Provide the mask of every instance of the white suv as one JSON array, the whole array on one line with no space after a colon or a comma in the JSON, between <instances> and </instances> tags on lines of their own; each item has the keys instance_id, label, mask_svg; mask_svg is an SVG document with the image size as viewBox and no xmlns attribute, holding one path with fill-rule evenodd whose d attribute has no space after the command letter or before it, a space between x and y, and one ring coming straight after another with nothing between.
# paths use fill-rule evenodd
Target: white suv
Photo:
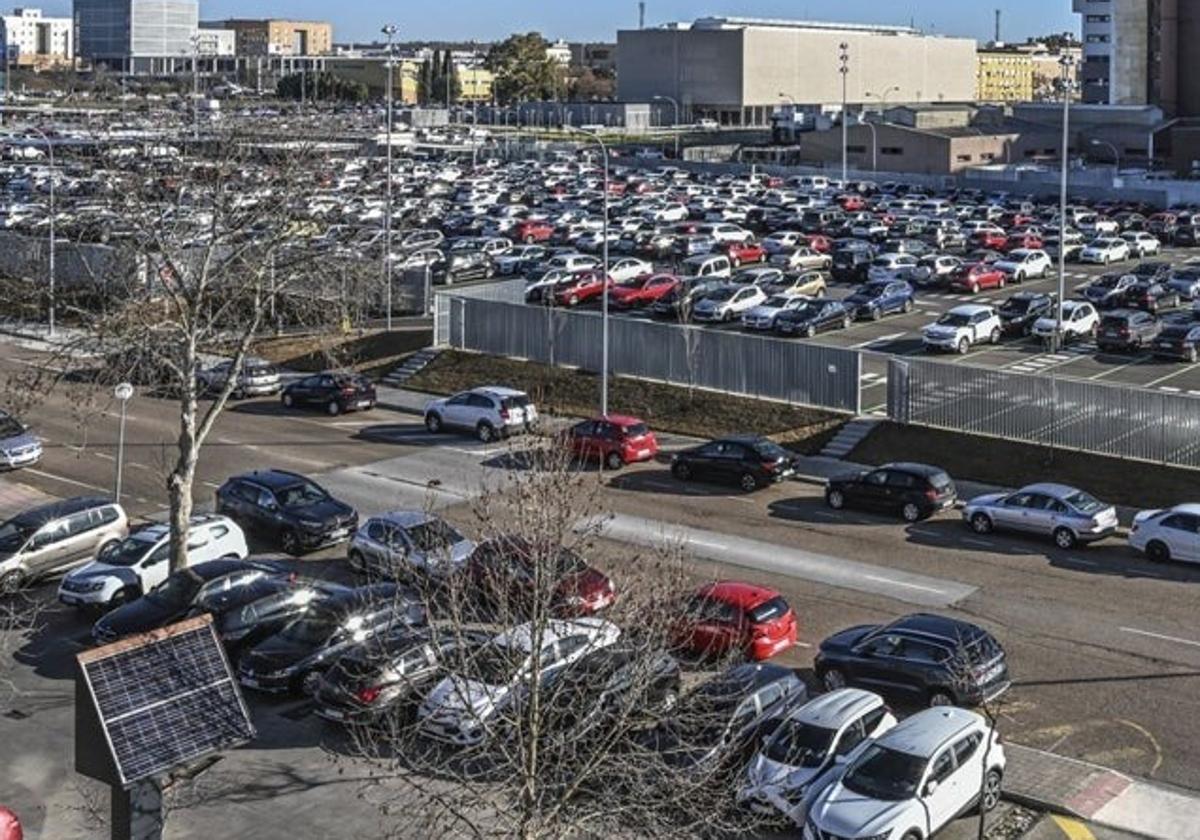
<instances>
[{"instance_id":1,"label":"white suv","mask_svg":"<svg viewBox=\"0 0 1200 840\"><path fill-rule=\"evenodd\" d=\"M501 386L486 386L459 393L448 398L436 399L427 403L424 412L426 429L435 434L447 429L471 430L484 444L518 432L532 430L536 424L538 416L535 406L524 392Z\"/></svg>"},{"instance_id":2,"label":"white suv","mask_svg":"<svg viewBox=\"0 0 1200 840\"><path fill-rule=\"evenodd\" d=\"M965 354L973 345L981 343L999 344L1002 333L1002 322L996 310L989 306L972 304L956 306L946 312L933 324L924 327L922 331L924 348L928 351L951 351Z\"/></svg>"},{"instance_id":3,"label":"white suv","mask_svg":"<svg viewBox=\"0 0 1200 840\"><path fill-rule=\"evenodd\" d=\"M112 608L141 596L167 579L169 572L169 525L156 524L135 532L122 541L112 543L101 550L96 559L69 573L60 584L58 598L62 603L77 607ZM249 553L244 533L232 520L220 515L202 515L191 518L187 547L188 566L220 559L245 559Z\"/></svg>"},{"instance_id":4,"label":"white suv","mask_svg":"<svg viewBox=\"0 0 1200 840\"><path fill-rule=\"evenodd\" d=\"M817 795L811 805L804 831L804 840L827 840L831 838L928 838L975 805L989 812L999 803L1006 758L998 735L990 731L986 720L976 713L960 708L940 707L918 712L883 735L848 766L843 775Z\"/></svg>"},{"instance_id":5,"label":"white suv","mask_svg":"<svg viewBox=\"0 0 1200 840\"><path fill-rule=\"evenodd\" d=\"M1098 311L1091 303L1072 300L1062 303L1062 327L1064 340L1094 338L1098 329L1100 319ZM1044 341L1050 340L1055 334L1057 327L1057 315L1037 319L1032 329L1032 334Z\"/></svg>"}]
</instances>

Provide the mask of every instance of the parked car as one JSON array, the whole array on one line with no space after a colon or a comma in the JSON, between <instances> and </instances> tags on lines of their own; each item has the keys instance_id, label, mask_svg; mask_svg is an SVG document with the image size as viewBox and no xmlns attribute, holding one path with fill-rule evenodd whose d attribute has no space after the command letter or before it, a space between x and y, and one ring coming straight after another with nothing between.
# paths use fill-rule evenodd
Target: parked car
<instances>
[{"instance_id":1,"label":"parked car","mask_svg":"<svg viewBox=\"0 0 1200 840\"><path fill-rule=\"evenodd\" d=\"M1195 363L1200 359L1200 322L1196 321L1166 322L1151 346L1155 357Z\"/></svg>"},{"instance_id":2,"label":"parked car","mask_svg":"<svg viewBox=\"0 0 1200 840\"><path fill-rule=\"evenodd\" d=\"M673 456L671 469L674 476L681 481L688 481L693 479L735 484L749 493L767 484L779 482L795 474L795 457L776 443L764 437L754 436L736 436L716 440L680 451Z\"/></svg>"},{"instance_id":3,"label":"parked car","mask_svg":"<svg viewBox=\"0 0 1200 840\"><path fill-rule=\"evenodd\" d=\"M264 639L243 653L238 663L237 678L242 686L269 693L298 693L305 687L315 687L315 680L343 654L373 637L405 627L426 625L426 610L416 594L401 589L394 584L382 583L344 591L310 604L304 614L288 623L277 633Z\"/></svg>"},{"instance_id":4,"label":"parked car","mask_svg":"<svg viewBox=\"0 0 1200 840\"><path fill-rule=\"evenodd\" d=\"M924 349L928 351L948 351L965 354L976 344L999 344L1003 333L1003 324L997 311L989 306L969 304L954 307L946 312L934 323L921 329Z\"/></svg>"},{"instance_id":5,"label":"parked car","mask_svg":"<svg viewBox=\"0 0 1200 840\"><path fill-rule=\"evenodd\" d=\"M58 601L69 606L110 609L137 598L163 582L169 574L170 530L166 524L155 524L136 531L122 541L110 543L103 547L94 560L70 572L63 578L58 591ZM222 516L203 514L191 517L186 543L187 566L219 559L243 559L250 554L243 532L232 520Z\"/></svg>"},{"instance_id":6,"label":"parked car","mask_svg":"<svg viewBox=\"0 0 1200 840\"><path fill-rule=\"evenodd\" d=\"M1185 300L1193 301L1200 297L1200 265L1185 265L1170 271L1165 284L1177 293Z\"/></svg>"},{"instance_id":7,"label":"parked car","mask_svg":"<svg viewBox=\"0 0 1200 840\"><path fill-rule=\"evenodd\" d=\"M691 320L694 309L706 296L725 286L725 281L720 278L684 278L676 289L667 293L649 307L653 318L686 322Z\"/></svg>"},{"instance_id":8,"label":"parked car","mask_svg":"<svg viewBox=\"0 0 1200 840\"><path fill-rule=\"evenodd\" d=\"M873 283L906 280L919 266L918 258L912 254L902 253L883 253L874 258L867 273L869 282Z\"/></svg>"},{"instance_id":9,"label":"parked car","mask_svg":"<svg viewBox=\"0 0 1200 840\"><path fill-rule=\"evenodd\" d=\"M479 601L485 606L504 615L528 615L538 603L543 603L559 617L596 614L615 602L616 592L610 578L587 563L577 552L562 546L536 543L522 537L509 535L494 538L479 544L467 561L466 572Z\"/></svg>"},{"instance_id":10,"label":"parked car","mask_svg":"<svg viewBox=\"0 0 1200 840\"><path fill-rule=\"evenodd\" d=\"M1151 233L1144 231L1128 231L1121 234L1120 238L1128 244L1131 255L1140 259L1149 256L1158 255L1161 250L1161 241Z\"/></svg>"},{"instance_id":11,"label":"parked car","mask_svg":"<svg viewBox=\"0 0 1200 840\"><path fill-rule=\"evenodd\" d=\"M744 264L764 262L767 258L767 253L760 244L752 242L734 242L725 246L724 250L734 268L738 268Z\"/></svg>"},{"instance_id":12,"label":"parked car","mask_svg":"<svg viewBox=\"0 0 1200 840\"><path fill-rule=\"evenodd\" d=\"M969 501L963 509L963 520L978 534L987 534L994 530L1010 530L1051 537L1059 548L1064 550L1106 538L1116 532L1118 523L1115 508L1102 503L1086 492L1062 484L1043 483L1030 485L1014 492L986 494Z\"/></svg>"},{"instance_id":13,"label":"parked car","mask_svg":"<svg viewBox=\"0 0 1200 840\"><path fill-rule=\"evenodd\" d=\"M358 515L352 507L336 499L316 483L302 475L272 468L229 477L216 492L216 512L233 520L247 530L275 542L285 553L296 556L348 540L358 525Z\"/></svg>"},{"instance_id":14,"label":"parked car","mask_svg":"<svg viewBox=\"0 0 1200 840\"><path fill-rule=\"evenodd\" d=\"M11 595L29 584L85 563L99 551L124 539L128 533L128 521L124 510L109 499L97 497L75 497L38 506L18 514L0 524L0 595Z\"/></svg>"},{"instance_id":15,"label":"parked car","mask_svg":"<svg viewBox=\"0 0 1200 840\"><path fill-rule=\"evenodd\" d=\"M625 636L616 643L590 653L567 666L556 680L548 697L543 698L550 711L548 716L556 728L567 731L573 743L588 737L610 737L613 722L623 720L627 726L642 721L653 722L659 716L673 712L680 698L682 678L680 663L668 653Z\"/></svg>"},{"instance_id":16,"label":"parked car","mask_svg":"<svg viewBox=\"0 0 1200 840\"><path fill-rule=\"evenodd\" d=\"M1006 273L997 268L998 263L984 263L978 262L963 265L958 271L951 275L949 282L949 288L953 291L966 291L976 295L980 290L1003 288L1007 281Z\"/></svg>"},{"instance_id":17,"label":"parked car","mask_svg":"<svg viewBox=\"0 0 1200 840\"><path fill-rule=\"evenodd\" d=\"M671 274L655 274L648 277L644 277L613 287L610 292L610 302L614 307L626 309L655 303L679 287L679 279Z\"/></svg>"},{"instance_id":18,"label":"parked car","mask_svg":"<svg viewBox=\"0 0 1200 840\"><path fill-rule=\"evenodd\" d=\"M1109 273L1097 278L1086 285L1082 291L1083 298L1100 309L1117 307L1122 305L1128 292L1137 282L1136 276L1130 273Z\"/></svg>"},{"instance_id":19,"label":"parked car","mask_svg":"<svg viewBox=\"0 0 1200 840\"><path fill-rule=\"evenodd\" d=\"M1155 279L1139 279L1127 288L1123 305L1156 314L1162 310L1179 307L1181 303L1181 296L1178 291Z\"/></svg>"},{"instance_id":20,"label":"parked car","mask_svg":"<svg viewBox=\"0 0 1200 840\"><path fill-rule=\"evenodd\" d=\"M1003 273L1016 283L1020 283L1027 279L1044 279L1052 268L1052 262L1049 256L1039 248L1030 249L1020 248L1009 252L1006 257L994 263L993 267Z\"/></svg>"},{"instance_id":21,"label":"parked car","mask_svg":"<svg viewBox=\"0 0 1200 840\"><path fill-rule=\"evenodd\" d=\"M0 410L0 468L11 470L32 466L39 462L43 453L42 443L38 437L31 433L28 426L6 412Z\"/></svg>"},{"instance_id":22,"label":"parked car","mask_svg":"<svg viewBox=\"0 0 1200 840\"><path fill-rule=\"evenodd\" d=\"M243 399L247 397L272 395L278 393L282 387L278 369L272 362L256 357L246 357L243 361L240 371L234 373L232 360L222 361L198 373L197 378L201 390L210 393L220 392L227 384L232 374L237 377L231 395L233 399Z\"/></svg>"},{"instance_id":23,"label":"parked car","mask_svg":"<svg viewBox=\"0 0 1200 840\"><path fill-rule=\"evenodd\" d=\"M1032 334L1034 324L1042 317L1055 317L1057 312L1057 296L1053 294L1022 291L1006 299L997 310L1001 323L1002 332L1006 336L1026 337Z\"/></svg>"},{"instance_id":24,"label":"parked car","mask_svg":"<svg viewBox=\"0 0 1200 840\"><path fill-rule=\"evenodd\" d=\"M370 381L361 375L349 373L327 372L302 378L284 387L281 394L281 402L284 407L321 407L331 417L353 410L369 410L375 407L377 397L375 387Z\"/></svg>"},{"instance_id":25,"label":"parked car","mask_svg":"<svg viewBox=\"0 0 1200 840\"><path fill-rule=\"evenodd\" d=\"M1161 322L1151 313L1137 310L1119 309L1107 313L1101 320L1097 335L1097 344L1102 352L1135 352L1152 345L1161 331Z\"/></svg>"},{"instance_id":26,"label":"parked car","mask_svg":"<svg viewBox=\"0 0 1200 840\"><path fill-rule=\"evenodd\" d=\"M447 429L472 430L481 442L486 443L521 432L531 431L537 426L538 411L525 392L502 386L484 386L443 398L428 401L424 409L425 426L430 432L435 434Z\"/></svg>"},{"instance_id":27,"label":"parked car","mask_svg":"<svg viewBox=\"0 0 1200 840\"><path fill-rule=\"evenodd\" d=\"M787 251L779 252L772 255L769 260L771 265L786 271L829 271L832 267L832 257L827 254L823 254L806 245Z\"/></svg>"},{"instance_id":28,"label":"parked car","mask_svg":"<svg viewBox=\"0 0 1200 840\"><path fill-rule=\"evenodd\" d=\"M731 284L712 292L696 303L692 311L692 318L699 322L733 322L738 316L763 303L767 298L766 293L756 285L740 286Z\"/></svg>"},{"instance_id":29,"label":"parked car","mask_svg":"<svg viewBox=\"0 0 1200 840\"><path fill-rule=\"evenodd\" d=\"M838 632L821 642L814 664L815 675L829 691L852 685L905 700L934 706L955 705L976 705L993 699L1006 691L1010 684L1005 652L995 638L982 628L958 619L923 613L903 617L887 625L861 625Z\"/></svg>"},{"instance_id":30,"label":"parked car","mask_svg":"<svg viewBox=\"0 0 1200 840\"><path fill-rule=\"evenodd\" d=\"M1131 256L1131 250L1129 244L1122 239L1109 237L1103 237L1094 240L1084 247L1079 256L1080 262L1107 265L1113 262L1120 262L1128 260Z\"/></svg>"},{"instance_id":31,"label":"parked car","mask_svg":"<svg viewBox=\"0 0 1200 840\"><path fill-rule=\"evenodd\" d=\"M781 720L750 764L738 794L738 803L764 818L785 816L798 827L803 827L810 800L861 754L874 741L898 723L879 694L854 688L841 688L813 699Z\"/></svg>"},{"instance_id":32,"label":"parked car","mask_svg":"<svg viewBox=\"0 0 1200 840\"><path fill-rule=\"evenodd\" d=\"M437 516L423 511L394 511L371 517L358 528L350 542L347 554L350 567L372 579L407 580L415 577L443 579L461 569L475 547L475 543L461 534L456 528Z\"/></svg>"},{"instance_id":33,"label":"parked car","mask_svg":"<svg viewBox=\"0 0 1200 840\"><path fill-rule=\"evenodd\" d=\"M800 335L810 339L819 333L839 329L847 329L853 324L853 317L841 301L825 299L806 300L799 306L785 310L775 317L774 329L781 335Z\"/></svg>"},{"instance_id":34,"label":"parked car","mask_svg":"<svg viewBox=\"0 0 1200 840\"><path fill-rule=\"evenodd\" d=\"M613 289L613 282L611 278L606 279L602 271L598 269L589 271L574 273L557 283L553 291L553 302L561 306L574 307L584 303L599 299L609 290Z\"/></svg>"},{"instance_id":35,"label":"parked car","mask_svg":"<svg viewBox=\"0 0 1200 840\"><path fill-rule=\"evenodd\" d=\"M434 282L449 285L454 283L491 278L495 272L495 267L491 256L483 251L465 250L447 252L442 259L432 264L431 272Z\"/></svg>"},{"instance_id":36,"label":"parked car","mask_svg":"<svg viewBox=\"0 0 1200 840\"><path fill-rule=\"evenodd\" d=\"M294 620L304 615L314 604L349 591L350 587L323 580L305 578L293 571L287 574L263 574L253 579L245 575L234 575L207 584L194 598L189 614L207 613L212 616L214 627L231 660L237 659L241 652L276 634Z\"/></svg>"},{"instance_id":37,"label":"parked car","mask_svg":"<svg viewBox=\"0 0 1200 840\"><path fill-rule=\"evenodd\" d=\"M930 709L912 716L884 734L861 753L840 777L818 794L809 809L805 831L806 840L838 838L930 838L959 816L974 807L988 813L999 804L1006 758L998 735L983 716L963 709Z\"/></svg>"},{"instance_id":38,"label":"parked car","mask_svg":"<svg viewBox=\"0 0 1200 840\"><path fill-rule=\"evenodd\" d=\"M1200 504L1181 504L1168 509L1146 510L1135 514L1129 537L1129 546L1144 554L1151 562L1162 563L1176 561L1191 563L1200 563Z\"/></svg>"},{"instance_id":39,"label":"parked car","mask_svg":"<svg viewBox=\"0 0 1200 840\"><path fill-rule=\"evenodd\" d=\"M1080 301L1068 300L1061 303L1062 317L1061 327L1064 342L1094 338L1099 327L1100 315L1091 303ZM1050 341L1055 336L1059 326L1056 313L1035 320L1031 333L1046 342Z\"/></svg>"},{"instance_id":40,"label":"parked car","mask_svg":"<svg viewBox=\"0 0 1200 840\"><path fill-rule=\"evenodd\" d=\"M963 262L961 258L944 254L933 254L921 258L917 267L909 274L908 281L919 288L926 289L943 287L948 285L950 278L962 268Z\"/></svg>"},{"instance_id":41,"label":"parked car","mask_svg":"<svg viewBox=\"0 0 1200 840\"><path fill-rule=\"evenodd\" d=\"M916 522L954 505L957 499L956 487L948 474L940 468L916 463L893 463L877 468L836 477L828 480L825 494L826 502L832 508L856 507L897 513L909 522Z\"/></svg>"},{"instance_id":42,"label":"parked car","mask_svg":"<svg viewBox=\"0 0 1200 840\"><path fill-rule=\"evenodd\" d=\"M673 633L675 645L692 653L711 656L740 655L755 661L768 659L795 645L798 635L798 623L794 612L780 593L772 589L738 581L723 581L703 586L689 598Z\"/></svg>"},{"instance_id":43,"label":"parked car","mask_svg":"<svg viewBox=\"0 0 1200 840\"><path fill-rule=\"evenodd\" d=\"M754 331L771 331L775 329L779 317L788 312L806 306L809 302L807 298L802 296L772 295L759 305L742 314L741 321L743 329Z\"/></svg>"},{"instance_id":44,"label":"parked car","mask_svg":"<svg viewBox=\"0 0 1200 840\"><path fill-rule=\"evenodd\" d=\"M866 283L844 300L843 304L859 319L879 320L882 316L897 312L909 313L914 305L914 289L905 281L881 281Z\"/></svg>"},{"instance_id":45,"label":"parked car","mask_svg":"<svg viewBox=\"0 0 1200 840\"><path fill-rule=\"evenodd\" d=\"M584 460L595 460L612 470L616 470L627 464L653 460L659 452L658 442L654 434L643 421L637 418L621 415L610 415L574 424L566 433L566 443L573 455Z\"/></svg>"}]
</instances>

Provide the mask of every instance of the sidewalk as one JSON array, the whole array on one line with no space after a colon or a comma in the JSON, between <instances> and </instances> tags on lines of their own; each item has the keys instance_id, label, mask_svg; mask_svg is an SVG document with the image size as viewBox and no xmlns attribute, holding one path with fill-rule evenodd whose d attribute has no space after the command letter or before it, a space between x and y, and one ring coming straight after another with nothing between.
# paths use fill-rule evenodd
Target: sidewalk
<instances>
[{"instance_id":1,"label":"sidewalk","mask_svg":"<svg viewBox=\"0 0 1200 840\"><path fill-rule=\"evenodd\" d=\"M1079 819L1103 827L1130 833L1153 840L1200 840L1200 796L1126 775L1088 763L1009 743L1005 747L1008 763L1005 781L1005 796L1018 804Z\"/></svg>"}]
</instances>

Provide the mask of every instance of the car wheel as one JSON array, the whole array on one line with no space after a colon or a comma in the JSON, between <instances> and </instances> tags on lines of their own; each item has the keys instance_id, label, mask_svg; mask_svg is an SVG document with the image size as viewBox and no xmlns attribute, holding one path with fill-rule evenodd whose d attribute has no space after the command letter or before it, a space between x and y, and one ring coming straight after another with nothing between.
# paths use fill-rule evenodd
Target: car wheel
<instances>
[{"instance_id":1,"label":"car wheel","mask_svg":"<svg viewBox=\"0 0 1200 840\"><path fill-rule=\"evenodd\" d=\"M1002 790L1002 778L1000 772L996 770L990 770L985 777L980 799L980 810L985 813L992 812L1000 802Z\"/></svg>"},{"instance_id":2,"label":"car wheel","mask_svg":"<svg viewBox=\"0 0 1200 840\"><path fill-rule=\"evenodd\" d=\"M999 344L1001 340L1001 330L998 328L993 328L993 329L990 335L990 344Z\"/></svg>"},{"instance_id":3,"label":"car wheel","mask_svg":"<svg viewBox=\"0 0 1200 840\"><path fill-rule=\"evenodd\" d=\"M826 499L828 506L836 510L842 510L845 506L845 498L842 491L834 489L829 491L826 495Z\"/></svg>"},{"instance_id":4,"label":"car wheel","mask_svg":"<svg viewBox=\"0 0 1200 840\"><path fill-rule=\"evenodd\" d=\"M881 310L877 307L873 307L870 311L870 320L875 321L879 321L882 316Z\"/></svg>"},{"instance_id":5,"label":"car wheel","mask_svg":"<svg viewBox=\"0 0 1200 840\"><path fill-rule=\"evenodd\" d=\"M568 306L574 307L579 304L579 300L578 296L573 294L569 297L568 302Z\"/></svg>"},{"instance_id":6,"label":"car wheel","mask_svg":"<svg viewBox=\"0 0 1200 840\"><path fill-rule=\"evenodd\" d=\"M822 675L822 682L826 690L830 692L846 687L847 681L844 673L840 670L836 668L831 668Z\"/></svg>"},{"instance_id":7,"label":"car wheel","mask_svg":"<svg viewBox=\"0 0 1200 840\"><path fill-rule=\"evenodd\" d=\"M0 595L13 595L20 591L25 584L25 574L20 570L14 570L0 577Z\"/></svg>"},{"instance_id":8,"label":"car wheel","mask_svg":"<svg viewBox=\"0 0 1200 840\"><path fill-rule=\"evenodd\" d=\"M1146 546L1145 553L1148 560L1155 563L1166 563L1170 561L1171 557L1168 546L1164 543L1157 540L1153 540Z\"/></svg>"},{"instance_id":9,"label":"car wheel","mask_svg":"<svg viewBox=\"0 0 1200 840\"><path fill-rule=\"evenodd\" d=\"M1197 348L1193 347L1189 349L1187 358L1190 363L1196 363L1200 357L1200 352L1198 352Z\"/></svg>"},{"instance_id":10,"label":"car wheel","mask_svg":"<svg viewBox=\"0 0 1200 840\"><path fill-rule=\"evenodd\" d=\"M759 488L759 481L752 473L743 473L739 481L739 487L746 492L753 492Z\"/></svg>"},{"instance_id":11,"label":"car wheel","mask_svg":"<svg viewBox=\"0 0 1200 840\"><path fill-rule=\"evenodd\" d=\"M949 693L942 691L933 691L929 697L929 705L931 708L936 707L954 706L954 699Z\"/></svg>"},{"instance_id":12,"label":"car wheel","mask_svg":"<svg viewBox=\"0 0 1200 840\"><path fill-rule=\"evenodd\" d=\"M620 469L624 464L623 458L619 452L611 451L605 459L606 466L611 470L615 471Z\"/></svg>"},{"instance_id":13,"label":"car wheel","mask_svg":"<svg viewBox=\"0 0 1200 840\"><path fill-rule=\"evenodd\" d=\"M1018 273L1013 275L1013 282L1017 284L1023 283L1025 278L1022 274ZM998 288L1005 288L1007 281L1007 277L1001 277L998 281Z\"/></svg>"},{"instance_id":14,"label":"car wheel","mask_svg":"<svg viewBox=\"0 0 1200 840\"><path fill-rule=\"evenodd\" d=\"M496 436L495 430L488 422L481 422L476 429L476 435L480 442L485 443L490 443L495 440Z\"/></svg>"},{"instance_id":15,"label":"car wheel","mask_svg":"<svg viewBox=\"0 0 1200 840\"><path fill-rule=\"evenodd\" d=\"M922 517L922 510L917 504L909 502L902 506L901 513L902 517L906 522L913 523L919 521Z\"/></svg>"},{"instance_id":16,"label":"car wheel","mask_svg":"<svg viewBox=\"0 0 1200 840\"><path fill-rule=\"evenodd\" d=\"M280 546L284 553L293 556L300 556L301 552L300 543L298 536L293 530L287 529L282 532L280 536Z\"/></svg>"},{"instance_id":17,"label":"car wheel","mask_svg":"<svg viewBox=\"0 0 1200 840\"><path fill-rule=\"evenodd\" d=\"M125 587L114 594L107 603L105 608L110 611L118 608L137 599L140 595L136 589L132 587Z\"/></svg>"},{"instance_id":18,"label":"car wheel","mask_svg":"<svg viewBox=\"0 0 1200 840\"><path fill-rule=\"evenodd\" d=\"M336 400L331 400L327 406L326 409L329 416L338 416L341 412L341 407Z\"/></svg>"},{"instance_id":19,"label":"car wheel","mask_svg":"<svg viewBox=\"0 0 1200 840\"><path fill-rule=\"evenodd\" d=\"M684 462L678 462L672 466L672 473L675 478L682 481L688 481L691 479L692 473L690 466Z\"/></svg>"},{"instance_id":20,"label":"car wheel","mask_svg":"<svg viewBox=\"0 0 1200 840\"><path fill-rule=\"evenodd\" d=\"M853 320L848 314L843 318L842 327L844 329L848 329L852 326Z\"/></svg>"},{"instance_id":21,"label":"car wheel","mask_svg":"<svg viewBox=\"0 0 1200 840\"><path fill-rule=\"evenodd\" d=\"M1075 547L1077 540L1076 535L1069 528L1063 527L1058 527L1053 533L1053 538L1056 545L1063 550L1068 550Z\"/></svg>"},{"instance_id":22,"label":"car wheel","mask_svg":"<svg viewBox=\"0 0 1200 840\"><path fill-rule=\"evenodd\" d=\"M245 390L238 388L231 393L231 398L235 400L242 400L246 398Z\"/></svg>"},{"instance_id":23,"label":"car wheel","mask_svg":"<svg viewBox=\"0 0 1200 840\"><path fill-rule=\"evenodd\" d=\"M350 569L356 573L361 574L365 573L366 567L365 560L360 552L356 550L351 550L347 556L347 561Z\"/></svg>"},{"instance_id":24,"label":"car wheel","mask_svg":"<svg viewBox=\"0 0 1200 840\"><path fill-rule=\"evenodd\" d=\"M442 420L438 414L434 413L429 413L425 419L425 426L430 433L437 434L442 430Z\"/></svg>"},{"instance_id":25,"label":"car wheel","mask_svg":"<svg viewBox=\"0 0 1200 840\"><path fill-rule=\"evenodd\" d=\"M732 266L735 268L740 268L741 264L740 258L734 257L732 261Z\"/></svg>"},{"instance_id":26,"label":"car wheel","mask_svg":"<svg viewBox=\"0 0 1200 840\"><path fill-rule=\"evenodd\" d=\"M816 335L816 329L814 325L808 325L805 329L804 334L806 338L814 338Z\"/></svg>"},{"instance_id":27,"label":"car wheel","mask_svg":"<svg viewBox=\"0 0 1200 840\"><path fill-rule=\"evenodd\" d=\"M957 348L957 352L961 355L965 355L970 350L970 344L967 338L961 338L958 343Z\"/></svg>"},{"instance_id":28,"label":"car wheel","mask_svg":"<svg viewBox=\"0 0 1200 840\"><path fill-rule=\"evenodd\" d=\"M286 408L292 408L294 404L294 401L290 393L284 393L281 398L282 405Z\"/></svg>"},{"instance_id":29,"label":"car wheel","mask_svg":"<svg viewBox=\"0 0 1200 840\"><path fill-rule=\"evenodd\" d=\"M970 287L970 292L974 295L979 293L980 289L979 285L977 283L973 283Z\"/></svg>"},{"instance_id":30,"label":"car wheel","mask_svg":"<svg viewBox=\"0 0 1200 840\"><path fill-rule=\"evenodd\" d=\"M902 306L902 311L907 314L912 311L914 306L913 302L910 298L905 300Z\"/></svg>"},{"instance_id":31,"label":"car wheel","mask_svg":"<svg viewBox=\"0 0 1200 840\"><path fill-rule=\"evenodd\" d=\"M991 519L985 513L975 513L970 520L970 524L973 531L978 534L989 534L993 529L993 524Z\"/></svg>"}]
</instances>

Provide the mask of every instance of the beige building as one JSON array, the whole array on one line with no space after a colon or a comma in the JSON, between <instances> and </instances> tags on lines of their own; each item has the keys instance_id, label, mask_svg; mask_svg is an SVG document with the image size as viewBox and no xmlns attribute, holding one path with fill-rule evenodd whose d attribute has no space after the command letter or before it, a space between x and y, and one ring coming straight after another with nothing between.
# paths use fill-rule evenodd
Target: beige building
<instances>
[{"instance_id":1,"label":"beige building","mask_svg":"<svg viewBox=\"0 0 1200 840\"><path fill-rule=\"evenodd\" d=\"M11 14L0 16L0 41L7 46L7 62L15 66L45 69L72 65L74 56L73 39L73 20L68 17L45 17L40 9L28 8L15 8Z\"/></svg>"},{"instance_id":2,"label":"beige building","mask_svg":"<svg viewBox=\"0 0 1200 840\"><path fill-rule=\"evenodd\" d=\"M332 25L328 22L269 19L261 20L231 19L214 23L217 27L235 30L237 54L243 56L306 56L331 54L333 39Z\"/></svg>"},{"instance_id":3,"label":"beige building","mask_svg":"<svg viewBox=\"0 0 1200 840\"><path fill-rule=\"evenodd\" d=\"M1034 67L1032 58L1029 54L1008 49L979 49L977 56L976 100L980 102L1006 103L1031 101L1034 97L1033 71Z\"/></svg>"},{"instance_id":4,"label":"beige building","mask_svg":"<svg viewBox=\"0 0 1200 840\"><path fill-rule=\"evenodd\" d=\"M924 103L973 101L976 91L976 44L974 40L929 36L911 28L721 17L651 29L618 32L618 100L626 102L651 102L656 95L676 98L692 119L710 117L725 125L767 125L781 103L791 102L802 107L841 106L842 80L839 60L840 44L848 45L847 99L853 105L878 104L883 101Z\"/></svg>"}]
</instances>

